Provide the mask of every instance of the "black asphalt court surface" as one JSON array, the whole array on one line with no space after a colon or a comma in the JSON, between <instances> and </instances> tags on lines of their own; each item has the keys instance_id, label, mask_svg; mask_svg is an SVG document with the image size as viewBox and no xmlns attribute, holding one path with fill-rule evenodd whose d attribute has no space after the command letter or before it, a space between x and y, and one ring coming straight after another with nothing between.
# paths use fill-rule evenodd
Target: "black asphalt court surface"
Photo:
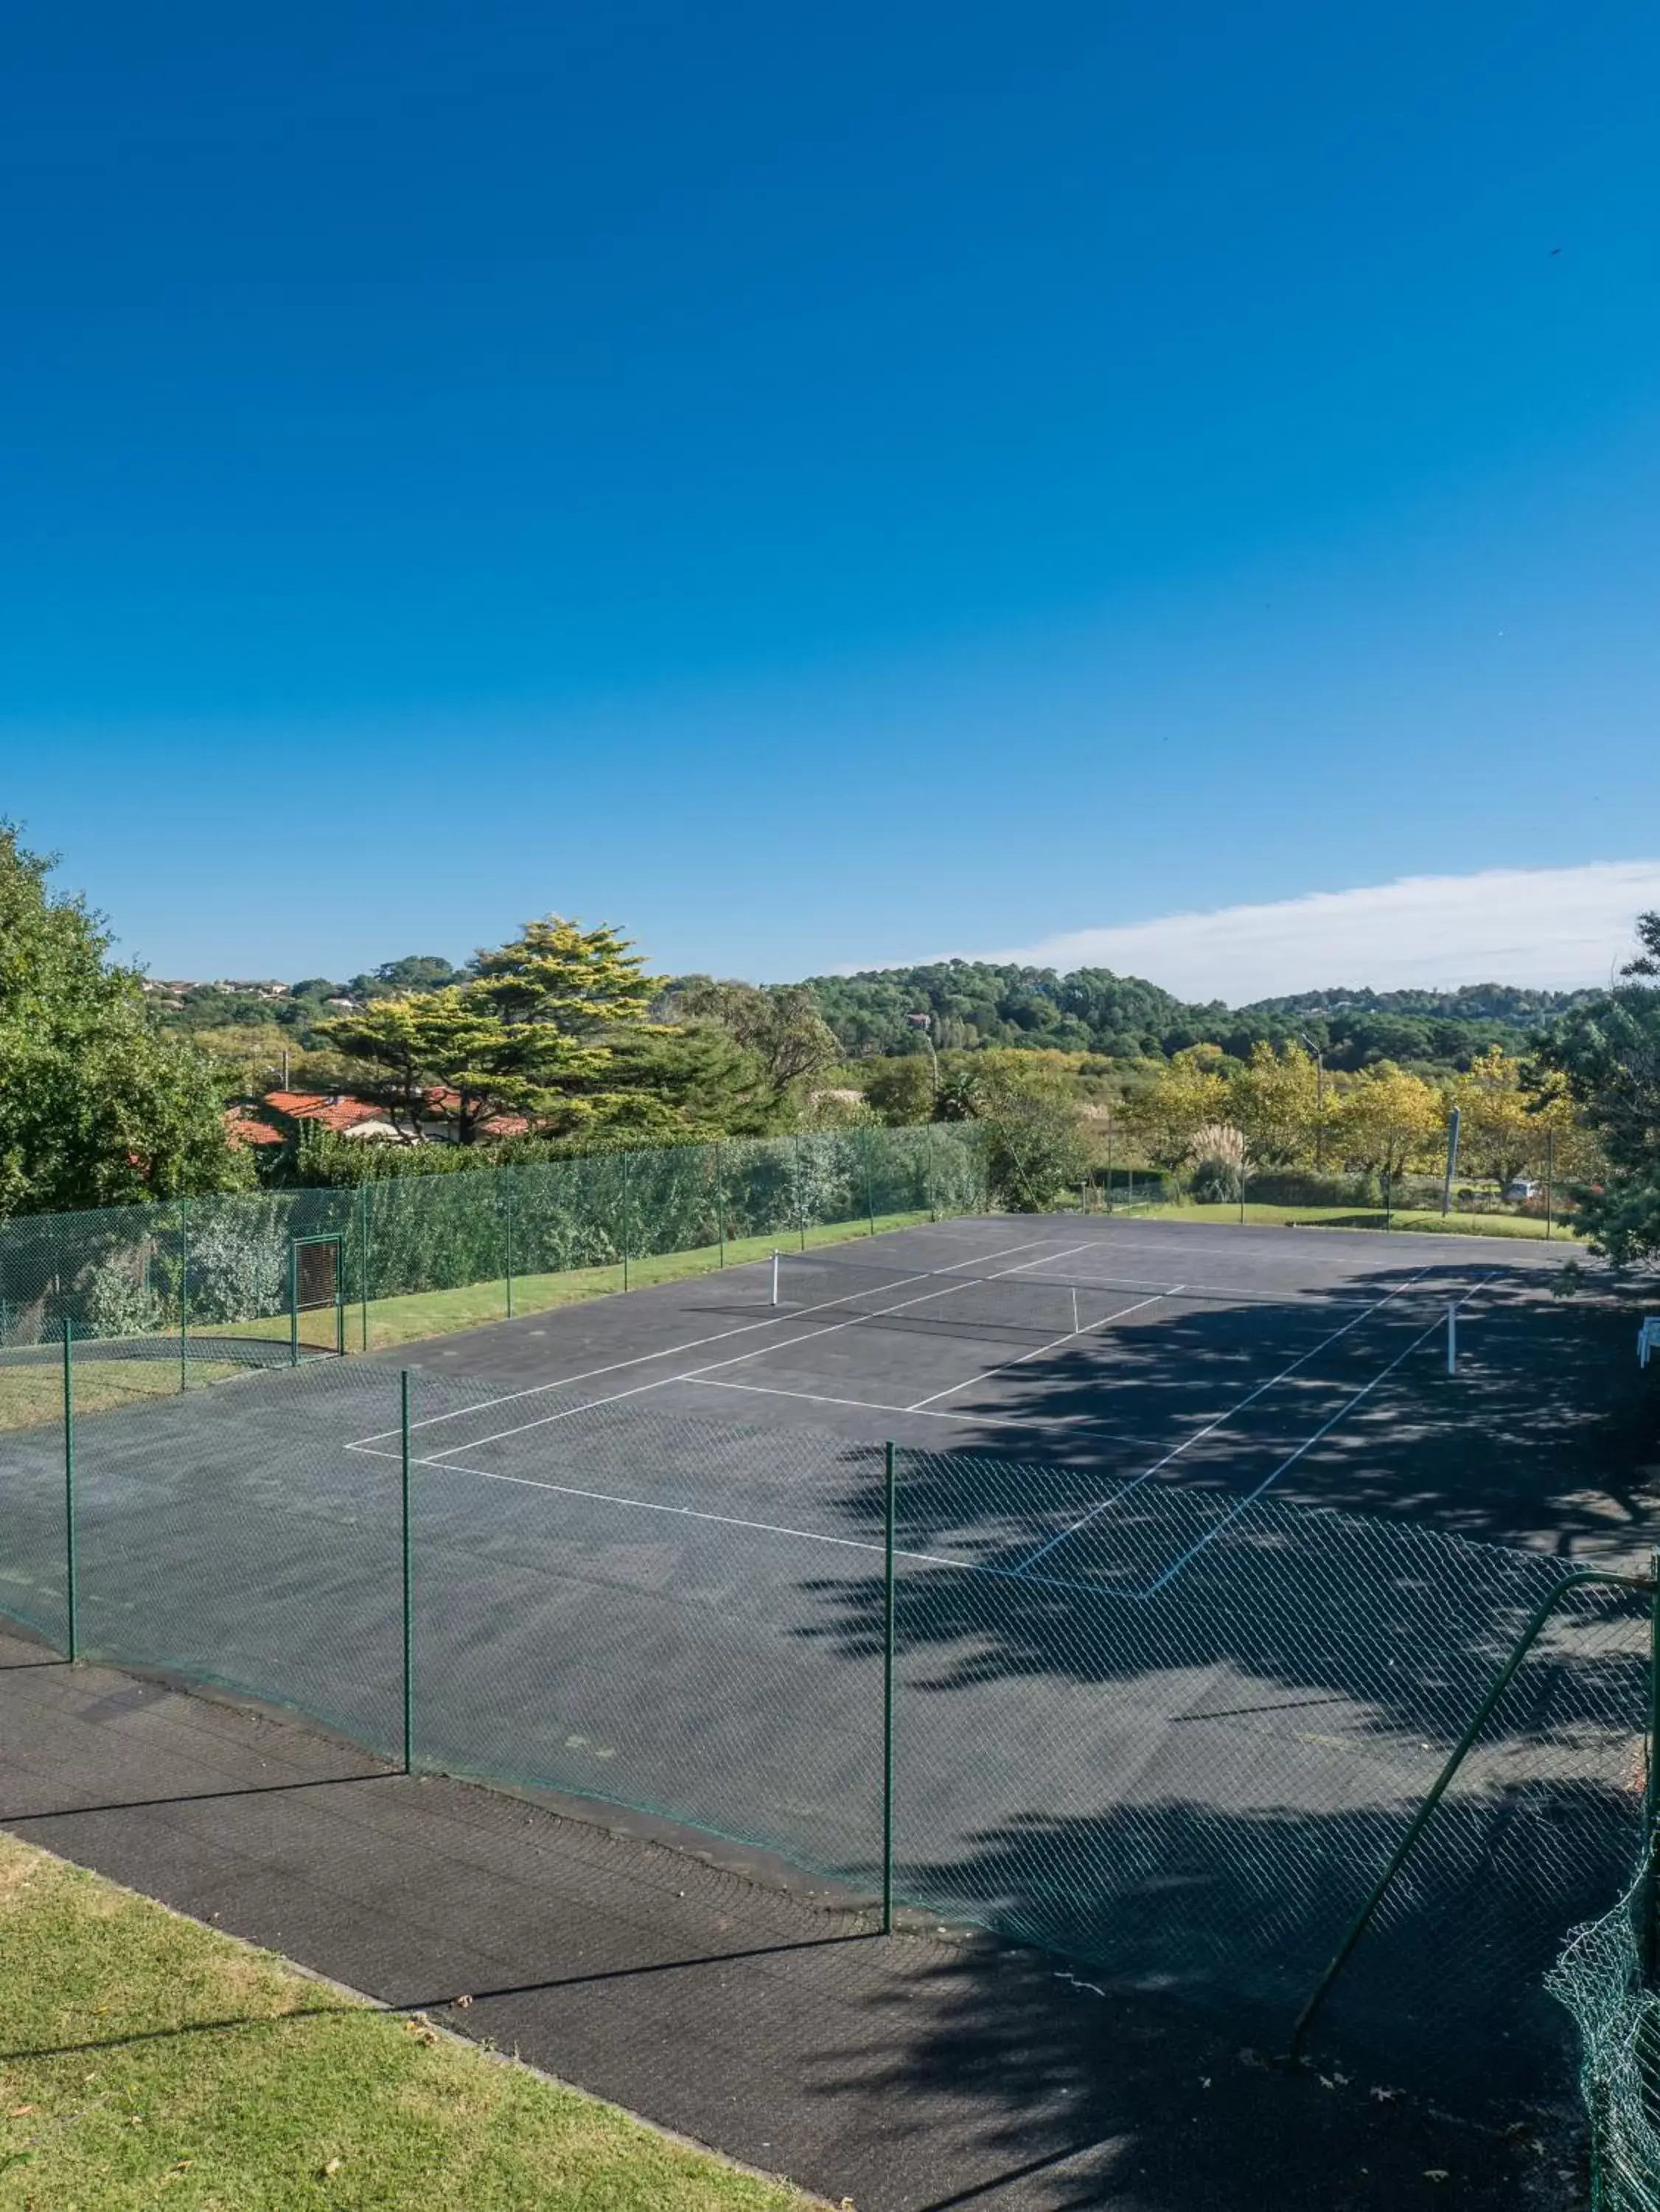
<instances>
[{"instance_id":1,"label":"black asphalt court surface","mask_svg":"<svg viewBox=\"0 0 1660 2212\"><path fill-rule=\"evenodd\" d=\"M894 1866L900 1903L1048 1946L1055 1963L1021 1952L1020 2032L974 2026L972 1996L1015 1971L994 1937L955 1937L895 1996L888 1964L858 2007L923 2009L984 2097L1057 2042L1075 1998L1091 1995L1098 2060L1119 2066L1096 2134L1138 2127L1124 2086L1172 2124L1188 2086L1183 2035L1212 2055L1281 2038L1557 1559L1642 1564L1660 1522L1653 1381L1635 1365L1633 1312L1618 1285L1554 1297L1562 1249L1493 1240L1072 1217L955 1220L645 1289L383 1354L257 1373L77 1421L76 1455L82 1653L301 1716L389 1760L403 1744L401 1364L409 1364L410 1712L416 1766L530 1792L721 1856L762 1923L877 1893L883 1824L883 1443L897 1450ZM1365 1942L1327 2019L1333 2049L1371 2051L1369 2081L1489 2114L1567 2090L1570 2035L1542 1979L1569 1928L1609 1906L1627 1880L1641 1623L1623 1646L1581 1623L1449 1797L1405 1911ZM49 1423L0 1434L0 1608L63 1647L65 1604L63 1434ZM827 2002L792 1962L788 2032L755 1996L758 2040L807 2069ZM767 2152L527 2046L527 2055L766 2166ZM381 1780L373 1792L471 1807L463 1826L511 1817L454 1782ZM621 1884L664 1856L565 1819ZM27 1668L5 1682L24 1711L83 1677ZM376 1976L284 1944L308 1963L384 1995ZM340 1828L339 1850L373 1866L383 1842ZM1255 2093L1221 2134L1243 2159ZM1162 2203L1159 2194L1009 2201ZM289 1800L244 1817L282 1833Z\"/></svg>"},{"instance_id":2,"label":"black asphalt court surface","mask_svg":"<svg viewBox=\"0 0 1660 2212\"><path fill-rule=\"evenodd\" d=\"M1084 1465L1115 1486L1136 1478L1372 1513L1397 1512L1465 1535L1591 1557L1637 1556L1660 1520L1660 1452L1651 1400L1634 1364L1631 1301L1604 1285L1562 1299L1551 1288L1572 1247L1494 1237L1378 1233L1076 1216L969 1218L780 1255L777 1273L765 1261L474 1330L375 1360L419 1365L479 1389L478 1422L433 1443L446 1461L526 1449L579 1407L692 1413L751 1428L810 1426L863 1443L888 1438L921 1450ZM1445 1373L1448 1309L1456 1308L1457 1375Z\"/></svg>"},{"instance_id":3,"label":"black asphalt court surface","mask_svg":"<svg viewBox=\"0 0 1660 2212\"><path fill-rule=\"evenodd\" d=\"M44 1662L37 1645L0 1637L0 1823L18 1835L376 1998L432 2017L704 2142L864 2212L1070 2212L1087 2206L1136 2212L1387 2212L1456 2203L1508 2212L1570 2202L1574 2183L1551 2130L1474 2131L1366 2074L1282 2069L1172 2007L1102 1994L1049 1958L981 1938L871 1935L867 1920L629 1833L448 1780L403 1778L294 1724L100 1668Z\"/></svg>"}]
</instances>

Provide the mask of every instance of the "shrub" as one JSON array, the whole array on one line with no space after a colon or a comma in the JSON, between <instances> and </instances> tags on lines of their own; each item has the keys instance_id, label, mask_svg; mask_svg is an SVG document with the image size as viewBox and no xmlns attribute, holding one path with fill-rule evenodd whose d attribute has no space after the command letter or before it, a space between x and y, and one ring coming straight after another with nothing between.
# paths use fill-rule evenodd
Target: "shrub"
<instances>
[{"instance_id":1,"label":"shrub","mask_svg":"<svg viewBox=\"0 0 1660 2212\"><path fill-rule=\"evenodd\" d=\"M1243 1194L1243 1178L1240 1168L1229 1159L1215 1153L1208 1153L1197 1160L1190 1178L1189 1195L1197 1202L1238 1202Z\"/></svg>"}]
</instances>

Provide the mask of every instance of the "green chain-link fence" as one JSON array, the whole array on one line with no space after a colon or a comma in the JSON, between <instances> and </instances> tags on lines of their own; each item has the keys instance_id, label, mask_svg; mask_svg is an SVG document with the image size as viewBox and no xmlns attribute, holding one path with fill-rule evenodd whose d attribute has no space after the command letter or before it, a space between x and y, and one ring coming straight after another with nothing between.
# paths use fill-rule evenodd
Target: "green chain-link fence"
<instances>
[{"instance_id":1,"label":"green chain-link fence","mask_svg":"<svg viewBox=\"0 0 1660 2212\"><path fill-rule=\"evenodd\" d=\"M1218 2008L1247 2039L1279 2049L1437 1787L1445 1791L1324 1998L1312 2045L1358 2052L1382 2081L1504 2100L1569 2078L1568 2021L1544 1985L1568 1932L1617 1895L1645 1836L1653 1598L1639 1581L1579 1583L1562 1562L1415 1528L1145 1485L1114 1501L1090 1469L887 1449L809 1430L748 1430L630 1405L589 1407L573 1389L500 1392L413 1371L406 1430L397 1372L371 1360L249 1374L221 1390L109 1402L94 1358L75 1366L66 1424L61 1367L30 1424L0 1435L0 1609L63 1649L208 1682L312 1716L390 1759L639 1810L779 1858L854 1892L1049 1947L1099 1982ZM1555 1975L1586 2035L1586 2073L1622 2145L1652 2140L1654 1999L1640 1994L1631 1931L1602 1921ZM1449 1778L1449 1757L1503 1678L1504 1688ZM1610 2207L1651 2206L1632 2183Z\"/></svg>"},{"instance_id":2,"label":"green chain-link fence","mask_svg":"<svg viewBox=\"0 0 1660 2212\"><path fill-rule=\"evenodd\" d=\"M691 1147L597 1154L557 1163L380 1180L356 1187L201 1196L161 1204L0 1221L0 1347L20 1351L57 1343L68 1320L78 1339L131 1345L131 1358L179 1363L175 1384L197 1364L261 1364L307 1352L371 1344L376 1310L385 1303L477 1286L483 1294L473 1321L549 1303L579 1274L595 1290L621 1287L669 1255L701 1255L713 1266L746 1240L807 1241L817 1232L984 1209L988 1202L981 1149L971 1128L935 1126L907 1130L873 1127ZM301 1262L295 1245L317 1249L318 1267Z\"/></svg>"},{"instance_id":3,"label":"green chain-link fence","mask_svg":"<svg viewBox=\"0 0 1660 2212\"><path fill-rule=\"evenodd\" d=\"M1660 2212L1660 1996L1643 1929L1653 1926L1650 1871L1645 1865L1630 1893L1614 1910L1575 1933L1549 1978L1549 1986L1572 2014L1581 2041L1580 2082L1590 2131L1594 2212Z\"/></svg>"}]
</instances>

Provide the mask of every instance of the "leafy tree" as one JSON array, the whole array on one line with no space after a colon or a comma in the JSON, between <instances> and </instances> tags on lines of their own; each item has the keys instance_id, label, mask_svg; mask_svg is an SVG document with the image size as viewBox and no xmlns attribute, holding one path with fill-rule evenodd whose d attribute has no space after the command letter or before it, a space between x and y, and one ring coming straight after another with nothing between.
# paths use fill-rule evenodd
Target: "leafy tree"
<instances>
[{"instance_id":1,"label":"leafy tree","mask_svg":"<svg viewBox=\"0 0 1660 2212\"><path fill-rule=\"evenodd\" d=\"M1281 1166L1298 1164L1313 1156L1319 1116L1321 1086L1317 1065L1305 1048L1293 1042L1278 1050L1269 1042L1258 1042L1245 1064L1232 1070L1227 1078L1228 1115L1244 1133L1252 1158L1266 1164Z\"/></svg>"},{"instance_id":2,"label":"leafy tree","mask_svg":"<svg viewBox=\"0 0 1660 2212\"><path fill-rule=\"evenodd\" d=\"M719 1024L737 1042L757 1054L776 1092L779 1094L836 1065L843 1054L836 1037L824 1021L811 988L805 985L759 987L742 982L694 977L682 980L673 994L673 1004L679 1012Z\"/></svg>"},{"instance_id":3,"label":"leafy tree","mask_svg":"<svg viewBox=\"0 0 1660 2212\"><path fill-rule=\"evenodd\" d=\"M1541 1160L1547 1126L1564 1120L1563 1102L1540 1103L1523 1089L1523 1061L1493 1047L1475 1056L1468 1070L1454 1079L1447 1091L1451 1103L1458 1108L1461 1119L1460 1152L1475 1172L1492 1176L1505 1185Z\"/></svg>"},{"instance_id":4,"label":"leafy tree","mask_svg":"<svg viewBox=\"0 0 1660 2212\"><path fill-rule=\"evenodd\" d=\"M933 1119L936 1103L935 1083L930 1062L922 1056L913 1055L885 1062L865 1085L866 1103L885 1124L899 1127L913 1126Z\"/></svg>"},{"instance_id":5,"label":"leafy tree","mask_svg":"<svg viewBox=\"0 0 1660 2212\"><path fill-rule=\"evenodd\" d=\"M477 955L475 981L377 1000L318 1024L320 1036L380 1072L378 1095L411 1127L430 1109L427 1094L439 1089L451 1094L457 1141L473 1143L484 1120L506 1112L542 1118L560 1131L615 1115L619 1094L603 1083L618 1036L645 1032L656 985L619 933L607 925L588 931L560 916L529 923L512 944Z\"/></svg>"},{"instance_id":6,"label":"leafy tree","mask_svg":"<svg viewBox=\"0 0 1660 2212\"><path fill-rule=\"evenodd\" d=\"M984 1055L960 1055L942 1068L939 1087L934 1100L934 1117L942 1121L960 1121L976 1119L984 1105L985 1087L978 1061Z\"/></svg>"},{"instance_id":7,"label":"leafy tree","mask_svg":"<svg viewBox=\"0 0 1660 2212\"><path fill-rule=\"evenodd\" d=\"M622 1030L645 1023L660 985L644 973L645 963L615 928L604 924L585 932L576 922L552 915L527 924L518 939L500 948L479 952L474 963L477 981L463 988L470 1004L490 1010L507 1028L544 1027L572 1040L598 1046Z\"/></svg>"},{"instance_id":8,"label":"leafy tree","mask_svg":"<svg viewBox=\"0 0 1660 2212\"><path fill-rule=\"evenodd\" d=\"M51 860L23 848L14 827L0 824L0 1214L110 1206L234 1186L251 1180L251 1166L227 1144L220 1081L213 1065L181 1035L162 1032L148 1022L138 975L110 961L108 931L80 898L53 897L46 886Z\"/></svg>"},{"instance_id":9,"label":"leafy tree","mask_svg":"<svg viewBox=\"0 0 1660 2212\"><path fill-rule=\"evenodd\" d=\"M723 1137L768 1134L779 1127L781 1104L760 1057L714 1024L696 1022L675 1030L638 1029L617 1040L600 1079L606 1097L587 1127L611 1133L636 1131L644 1141L692 1143Z\"/></svg>"},{"instance_id":10,"label":"leafy tree","mask_svg":"<svg viewBox=\"0 0 1660 2212\"><path fill-rule=\"evenodd\" d=\"M1645 980L1660 974L1660 913L1641 915L1638 927L1643 950L1621 972L1633 979L1571 1009L1542 1041L1530 1073L1530 1088L1550 1102L1566 1095L1595 1133L1609 1165L1606 1182L1582 1201L1576 1218L1598 1250L1619 1264L1660 1259L1660 992Z\"/></svg>"},{"instance_id":11,"label":"leafy tree","mask_svg":"<svg viewBox=\"0 0 1660 2212\"><path fill-rule=\"evenodd\" d=\"M1231 1090L1218 1048L1201 1045L1178 1051L1158 1072L1151 1082L1127 1097L1121 1115L1122 1122L1140 1138L1151 1162L1173 1170L1190 1158L1195 1138L1201 1127L1227 1119Z\"/></svg>"},{"instance_id":12,"label":"leafy tree","mask_svg":"<svg viewBox=\"0 0 1660 2212\"><path fill-rule=\"evenodd\" d=\"M1083 1115L1057 1070L1031 1066L1031 1055L1006 1051L984 1055L974 1089L975 1115L985 1132L987 1172L993 1196L1015 1212L1047 1211L1063 1191L1076 1188L1089 1170L1089 1152Z\"/></svg>"},{"instance_id":13,"label":"leafy tree","mask_svg":"<svg viewBox=\"0 0 1660 2212\"><path fill-rule=\"evenodd\" d=\"M1643 951L1623 966L1621 972L1625 977L1660 978L1660 911L1650 911L1639 915L1636 926L1636 932Z\"/></svg>"},{"instance_id":14,"label":"leafy tree","mask_svg":"<svg viewBox=\"0 0 1660 2212\"><path fill-rule=\"evenodd\" d=\"M466 980L465 973L443 957L429 956L408 956L380 964L370 973L353 977L346 986L346 994L359 998L402 996L459 985Z\"/></svg>"},{"instance_id":15,"label":"leafy tree","mask_svg":"<svg viewBox=\"0 0 1660 2212\"><path fill-rule=\"evenodd\" d=\"M550 1115L562 1110L577 1118L594 1110L591 1097L578 1103L571 1095L575 1085L597 1077L606 1062L603 1051L574 1043L555 1029L524 1024L513 1030L461 988L375 1002L320 1024L320 1032L349 1054L380 1071L373 1092L411 1129L433 1111L427 1093L440 1090L452 1094L457 1139L464 1145L476 1140L482 1121L502 1113Z\"/></svg>"},{"instance_id":16,"label":"leafy tree","mask_svg":"<svg viewBox=\"0 0 1660 2212\"><path fill-rule=\"evenodd\" d=\"M1340 1156L1353 1167L1393 1177L1433 1164L1445 1125L1445 1103L1440 1093L1421 1078L1387 1063L1364 1072L1341 1094L1332 1118L1335 1146Z\"/></svg>"}]
</instances>

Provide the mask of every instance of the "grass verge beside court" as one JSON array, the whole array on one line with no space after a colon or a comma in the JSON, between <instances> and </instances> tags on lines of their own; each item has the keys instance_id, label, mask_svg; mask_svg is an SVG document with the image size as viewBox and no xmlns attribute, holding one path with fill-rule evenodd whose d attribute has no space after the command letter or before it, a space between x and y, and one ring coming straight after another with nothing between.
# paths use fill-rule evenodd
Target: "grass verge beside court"
<instances>
[{"instance_id":1,"label":"grass verge beside court","mask_svg":"<svg viewBox=\"0 0 1660 2212\"><path fill-rule=\"evenodd\" d=\"M455 1289L373 1299L367 1305L367 1350L378 1350L483 1326L507 1316L507 1285L504 1277ZM515 1276L512 1304L515 1318L619 1293L626 1286L621 1262L556 1273ZM712 1245L631 1261L627 1272L629 1289L680 1280L719 1272L723 1249ZM776 1249L803 1249L802 1235L782 1231L726 1242L724 1263L729 1267L764 1261ZM807 1228L803 1245L809 1250L867 1238L874 1232L869 1221ZM875 1217L875 1234L928 1224L935 1217L926 1210ZM363 1349L363 1309L354 1304L345 1312L348 1352ZM248 1334L270 1334L270 1323L248 1324Z\"/></svg>"},{"instance_id":2,"label":"grass verge beside court","mask_svg":"<svg viewBox=\"0 0 1660 2212\"><path fill-rule=\"evenodd\" d=\"M137 1400L179 1395L181 1370L173 1362L151 1359L82 1361L76 1369L74 1381L75 1410L77 1417L130 1405ZM0 1431L59 1423L63 1414L63 1373L57 1359L0 1368ZM188 1370L191 1386L222 1380L246 1370L233 1363L191 1360Z\"/></svg>"},{"instance_id":3,"label":"grass verge beside court","mask_svg":"<svg viewBox=\"0 0 1660 2212\"><path fill-rule=\"evenodd\" d=\"M364 1340L365 1310L354 1303L345 1310L347 1352L387 1349L484 1326L507 1317L507 1281L500 1278L464 1286L370 1300L367 1309L367 1341ZM75 1398L76 1418L130 1404L136 1399L178 1394L181 1370L159 1338L161 1355L128 1361L82 1356L76 1368ZM0 1431L58 1423L62 1411L61 1368L51 1358L0 1368ZM515 1278L512 1291L515 1318L616 1294L624 1288L624 1269L620 1263ZM718 1273L723 1264L722 1247L715 1245L630 1261L627 1287L638 1288ZM926 1210L876 1216L873 1225L869 1220L808 1228L803 1246L809 1250L929 1224L936 1217ZM288 1340L286 1317L243 1322L200 1324L204 1336L270 1340L281 1358ZM802 1236L779 1233L727 1241L724 1261L729 1267L765 1261L774 1249L802 1249ZM332 1348L333 1312L302 1316L302 1342L318 1351ZM245 1371L235 1364L191 1359L187 1369L190 1388Z\"/></svg>"},{"instance_id":4,"label":"grass verge beside court","mask_svg":"<svg viewBox=\"0 0 1660 2212\"><path fill-rule=\"evenodd\" d=\"M1546 1223L1534 1218L1499 1214L1451 1213L1445 1217L1431 1210L1398 1210L1387 1217L1382 1208L1360 1209L1351 1206L1312 1206L1246 1202L1242 1217L1247 1224L1342 1228L1394 1232L1415 1232L1545 1241ZM1133 1218L1239 1223L1242 1209L1237 1201L1212 1203L1185 1202L1136 1209ZM1579 1249L1578 1241L1558 1222L1551 1241L1563 1244L1566 1253Z\"/></svg>"},{"instance_id":5,"label":"grass verge beside court","mask_svg":"<svg viewBox=\"0 0 1660 2212\"><path fill-rule=\"evenodd\" d=\"M437 2033L420 2018L387 2014L295 1973L281 1961L8 1837L0 1837L0 1978L5 2022L1 2070L0 2205L8 2212L99 2212L155 2206L279 2212L312 2205L503 2212L805 2212L815 2200L669 2139L621 2112Z\"/></svg>"}]
</instances>

